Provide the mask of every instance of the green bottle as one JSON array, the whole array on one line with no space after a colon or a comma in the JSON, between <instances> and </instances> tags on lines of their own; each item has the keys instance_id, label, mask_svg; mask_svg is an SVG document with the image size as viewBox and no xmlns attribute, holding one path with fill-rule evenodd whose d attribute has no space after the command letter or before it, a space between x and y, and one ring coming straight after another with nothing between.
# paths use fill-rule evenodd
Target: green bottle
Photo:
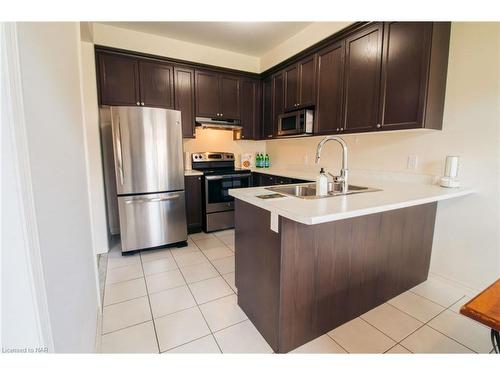
<instances>
[{"instance_id":1,"label":"green bottle","mask_svg":"<svg viewBox=\"0 0 500 375\"><path fill-rule=\"evenodd\" d=\"M268 154L266 154L264 160L264 166L265 168L269 168L270 166L270 160Z\"/></svg>"},{"instance_id":2,"label":"green bottle","mask_svg":"<svg viewBox=\"0 0 500 375\"><path fill-rule=\"evenodd\" d=\"M257 168L261 168L262 164L262 157L260 153L258 153L256 157L256 166Z\"/></svg>"}]
</instances>

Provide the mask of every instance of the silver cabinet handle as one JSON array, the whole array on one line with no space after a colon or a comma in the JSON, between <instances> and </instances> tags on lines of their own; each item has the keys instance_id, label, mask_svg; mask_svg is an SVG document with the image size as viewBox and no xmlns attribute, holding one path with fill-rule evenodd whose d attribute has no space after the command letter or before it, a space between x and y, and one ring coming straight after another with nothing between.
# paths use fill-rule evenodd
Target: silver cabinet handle
<instances>
[{"instance_id":1,"label":"silver cabinet handle","mask_svg":"<svg viewBox=\"0 0 500 375\"><path fill-rule=\"evenodd\" d=\"M135 105L138 105L139 107L140 103L139 101L135 103L137 104Z\"/></svg>"},{"instance_id":2,"label":"silver cabinet handle","mask_svg":"<svg viewBox=\"0 0 500 375\"><path fill-rule=\"evenodd\" d=\"M376 126L377 128L381 128L381 124L377 124Z\"/></svg>"},{"instance_id":3,"label":"silver cabinet handle","mask_svg":"<svg viewBox=\"0 0 500 375\"><path fill-rule=\"evenodd\" d=\"M141 105L144 106L144 102L141 102Z\"/></svg>"}]
</instances>

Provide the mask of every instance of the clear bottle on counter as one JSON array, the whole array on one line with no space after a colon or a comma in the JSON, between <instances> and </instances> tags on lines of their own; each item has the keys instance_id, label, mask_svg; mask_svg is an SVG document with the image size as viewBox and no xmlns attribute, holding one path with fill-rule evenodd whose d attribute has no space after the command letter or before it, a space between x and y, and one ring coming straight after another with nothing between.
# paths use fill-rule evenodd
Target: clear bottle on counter
<instances>
[{"instance_id":1,"label":"clear bottle on counter","mask_svg":"<svg viewBox=\"0 0 500 375\"><path fill-rule=\"evenodd\" d=\"M328 177L324 169L325 168L321 168L319 176L317 177L316 184L316 195L323 196L329 195L328 194Z\"/></svg>"}]
</instances>

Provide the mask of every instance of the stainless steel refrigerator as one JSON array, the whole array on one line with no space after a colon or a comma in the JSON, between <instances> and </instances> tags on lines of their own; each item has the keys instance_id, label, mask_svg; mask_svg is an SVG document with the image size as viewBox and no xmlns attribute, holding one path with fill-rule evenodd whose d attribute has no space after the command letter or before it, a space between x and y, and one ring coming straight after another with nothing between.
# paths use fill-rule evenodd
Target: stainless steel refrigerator
<instances>
[{"instance_id":1,"label":"stainless steel refrigerator","mask_svg":"<svg viewBox=\"0 0 500 375\"><path fill-rule=\"evenodd\" d=\"M125 252L183 242L187 240L187 229L185 211L184 175L181 118L180 111L143 107L120 107L109 107L112 132L116 185L122 248L122 252Z\"/></svg>"}]
</instances>

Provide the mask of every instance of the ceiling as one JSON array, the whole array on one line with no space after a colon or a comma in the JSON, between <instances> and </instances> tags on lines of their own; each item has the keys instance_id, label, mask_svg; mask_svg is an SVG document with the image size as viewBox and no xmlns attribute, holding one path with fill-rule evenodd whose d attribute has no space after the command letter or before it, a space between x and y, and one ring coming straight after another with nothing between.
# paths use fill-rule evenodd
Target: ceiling
<instances>
[{"instance_id":1,"label":"ceiling","mask_svg":"<svg viewBox=\"0 0 500 375\"><path fill-rule=\"evenodd\" d=\"M194 43L259 57L308 26L312 22L100 22L108 25L171 38Z\"/></svg>"}]
</instances>

